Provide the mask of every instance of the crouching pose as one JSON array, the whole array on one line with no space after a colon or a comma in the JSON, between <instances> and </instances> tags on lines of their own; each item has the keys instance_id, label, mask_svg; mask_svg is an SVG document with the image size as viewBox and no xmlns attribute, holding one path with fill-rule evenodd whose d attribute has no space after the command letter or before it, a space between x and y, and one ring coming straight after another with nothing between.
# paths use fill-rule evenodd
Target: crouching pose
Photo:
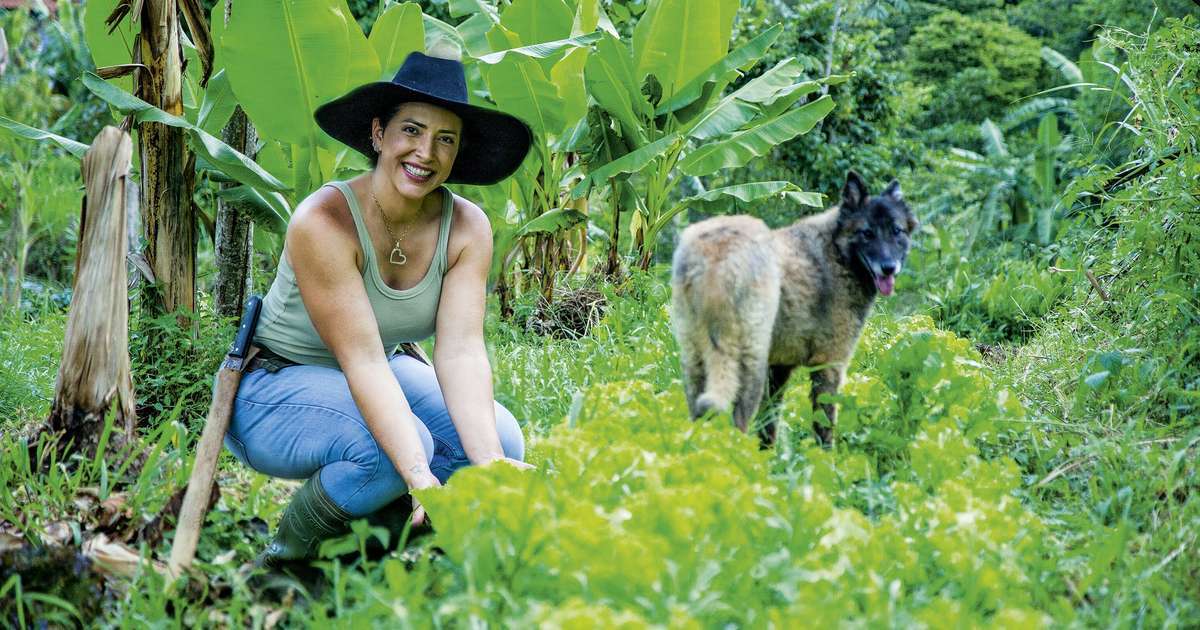
<instances>
[{"instance_id":1,"label":"crouching pose","mask_svg":"<svg viewBox=\"0 0 1200 630\"><path fill-rule=\"evenodd\" d=\"M770 230L761 220L747 216L716 217L693 225L684 230L674 256L672 317L681 357L685 394L693 418L712 412L731 412L735 425L745 433L765 394L772 400L797 366L812 368L811 403L825 414L829 424L816 423L814 430L823 443L829 444L835 419L835 405L818 401L820 394L837 392L876 294L890 295L909 248L909 238L918 223L904 201L898 182L892 181L880 196L870 197L860 176L850 171L838 206L779 230ZM776 434L773 419L759 430L764 446L773 443Z\"/></svg>"},{"instance_id":2,"label":"crouching pose","mask_svg":"<svg viewBox=\"0 0 1200 630\"><path fill-rule=\"evenodd\" d=\"M521 163L532 141L529 128L514 116L470 105L461 62L413 52L391 82L368 83L319 108L314 115L323 131L370 158L374 168L360 176L321 187L299 204L290 221L277 274L264 303L254 343L262 349L241 382L225 444L243 462L266 475L307 480L292 499L261 562L268 565L310 557L321 540L344 531L349 519L398 510L420 525L425 513L407 491L440 485L459 467L504 459L523 467L523 437L513 415L494 401L492 379L483 338L486 282L494 245L488 218L478 206L449 192L442 183L490 184L508 177ZM432 367L412 352L395 352L399 344L421 340L437 333Z\"/></svg>"}]
</instances>

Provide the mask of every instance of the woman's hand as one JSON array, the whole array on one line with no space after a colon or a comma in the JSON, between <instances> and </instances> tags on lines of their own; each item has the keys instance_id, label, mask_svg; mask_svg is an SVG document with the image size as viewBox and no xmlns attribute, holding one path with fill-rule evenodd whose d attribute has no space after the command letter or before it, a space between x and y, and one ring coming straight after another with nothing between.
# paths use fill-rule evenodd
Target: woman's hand
<instances>
[{"instance_id":1,"label":"woman's hand","mask_svg":"<svg viewBox=\"0 0 1200 630\"><path fill-rule=\"evenodd\" d=\"M526 462L511 458L505 457L497 461L504 462L521 470L535 470L536 467Z\"/></svg>"},{"instance_id":2,"label":"woman's hand","mask_svg":"<svg viewBox=\"0 0 1200 630\"><path fill-rule=\"evenodd\" d=\"M413 509L411 516L411 522L412 526L417 526L425 524L428 520L428 518L425 510L415 495L410 494ZM410 486L410 490L419 490L432 487L438 487L442 485L441 483L432 473L427 471L427 475L423 475Z\"/></svg>"}]
</instances>

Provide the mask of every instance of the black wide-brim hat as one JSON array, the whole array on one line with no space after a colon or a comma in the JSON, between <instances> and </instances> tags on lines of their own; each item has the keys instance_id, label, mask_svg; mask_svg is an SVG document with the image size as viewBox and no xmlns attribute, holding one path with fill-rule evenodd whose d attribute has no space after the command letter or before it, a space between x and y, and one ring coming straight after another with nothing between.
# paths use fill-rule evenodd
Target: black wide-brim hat
<instances>
[{"instance_id":1,"label":"black wide-brim hat","mask_svg":"<svg viewBox=\"0 0 1200 630\"><path fill-rule=\"evenodd\" d=\"M406 59L391 82L381 81L361 86L317 108L314 114L316 122L327 134L370 158L376 156L371 141L371 122L376 116L386 125L386 117L400 104L406 102L425 102L450 110L459 116L463 125L459 151L446 182L479 185L493 184L511 175L522 163L532 142L532 133L528 125L515 116L469 103L464 70L461 61L430 56L414 51Z\"/></svg>"}]
</instances>

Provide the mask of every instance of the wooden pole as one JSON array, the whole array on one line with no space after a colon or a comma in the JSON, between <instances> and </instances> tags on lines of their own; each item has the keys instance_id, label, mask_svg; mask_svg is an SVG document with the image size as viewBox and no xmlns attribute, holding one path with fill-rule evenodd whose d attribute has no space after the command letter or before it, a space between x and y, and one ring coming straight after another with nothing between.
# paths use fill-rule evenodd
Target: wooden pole
<instances>
[{"instance_id":1,"label":"wooden pole","mask_svg":"<svg viewBox=\"0 0 1200 630\"><path fill-rule=\"evenodd\" d=\"M86 193L80 225L73 296L66 325L63 354L56 382L54 402L47 424L49 429L73 441L73 450L93 456L103 431L105 415L112 409L123 428L125 438L131 437L136 419L128 350L128 318L126 252L126 183L131 165L132 143L128 134L110 125L101 130L81 163Z\"/></svg>"}]
</instances>

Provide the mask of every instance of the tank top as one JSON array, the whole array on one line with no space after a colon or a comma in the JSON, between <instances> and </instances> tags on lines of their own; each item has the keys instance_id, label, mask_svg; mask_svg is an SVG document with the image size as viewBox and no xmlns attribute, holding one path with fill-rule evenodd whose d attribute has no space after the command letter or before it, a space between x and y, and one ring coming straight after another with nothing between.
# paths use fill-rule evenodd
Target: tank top
<instances>
[{"instance_id":1,"label":"tank top","mask_svg":"<svg viewBox=\"0 0 1200 630\"><path fill-rule=\"evenodd\" d=\"M373 246L368 234L356 196L345 181L335 181L328 184L338 189L346 199L355 224L364 259L361 276L385 349L392 349L401 343L423 340L433 334L444 274L447 266L447 246L453 210L453 194L442 187L444 203L435 253L425 276L410 289L398 290L388 286L380 275ZM295 276L286 255L281 255L276 276L264 300L254 342L293 362L341 369L338 362L319 336L302 301Z\"/></svg>"}]
</instances>

